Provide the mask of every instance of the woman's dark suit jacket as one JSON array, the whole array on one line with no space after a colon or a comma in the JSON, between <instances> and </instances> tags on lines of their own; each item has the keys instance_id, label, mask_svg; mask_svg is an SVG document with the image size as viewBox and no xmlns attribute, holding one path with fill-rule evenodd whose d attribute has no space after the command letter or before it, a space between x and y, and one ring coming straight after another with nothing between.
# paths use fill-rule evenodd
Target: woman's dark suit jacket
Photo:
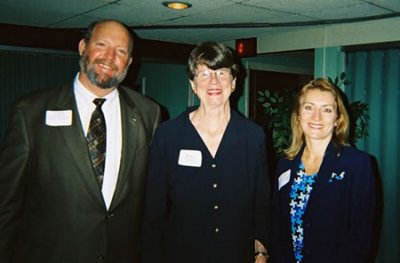
<instances>
[{"instance_id":1,"label":"woman's dark suit jacket","mask_svg":"<svg viewBox=\"0 0 400 263\"><path fill-rule=\"evenodd\" d=\"M361 263L366 262L371 251L371 241L373 233L373 227L376 201L375 180L371 163L371 156L352 147L345 147L337 148L331 143L328 147L317 177L303 218L304 238L303 263L342 263L346 262L353 263ZM280 262L285 263L294 262L290 218L289 195L292 183L299 166L302 150L293 160L281 159L278 164L276 174L276 183L273 190L274 194L273 201L273 246L271 250L272 262ZM290 180L286 183L284 172L290 173Z\"/></svg>"},{"instance_id":2,"label":"woman's dark suit jacket","mask_svg":"<svg viewBox=\"0 0 400 263\"><path fill-rule=\"evenodd\" d=\"M231 118L214 159L190 121L189 110L175 119L162 124L156 132L150 151L144 223L144 262L149 263L159 262L178 263L182 262L203 263L246 263L254 261L254 238L266 243L269 194L264 133L261 127L240 116L237 112L231 111ZM190 166L190 160L186 159L186 164L178 165L180 150L193 150L202 156L201 167Z\"/></svg>"}]
</instances>

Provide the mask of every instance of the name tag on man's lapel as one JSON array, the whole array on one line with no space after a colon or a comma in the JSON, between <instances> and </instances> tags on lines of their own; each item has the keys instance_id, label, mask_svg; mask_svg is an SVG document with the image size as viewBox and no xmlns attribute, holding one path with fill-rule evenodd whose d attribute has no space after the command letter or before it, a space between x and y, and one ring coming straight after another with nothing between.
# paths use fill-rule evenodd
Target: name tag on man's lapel
<instances>
[{"instance_id":1,"label":"name tag on man's lapel","mask_svg":"<svg viewBox=\"0 0 400 263\"><path fill-rule=\"evenodd\" d=\"M51 126L71 126L72 124L72 110L67 110L53 111L49 110L47 111L46 112L46 116L45 121L46 125Z\"/></svg>"},{"instance_id":2,"label":"name tag on man's lapel","mask_svg":"<svg viewBox=\"0 0 400 263\"><path fill-rule=\"evenodd\" d=\"M199 167L201 167L202 161L202 156L201 151L197 150L189 150L181 149L179 155L178 164L182 166Z\"/></svg>"}]
</instances>

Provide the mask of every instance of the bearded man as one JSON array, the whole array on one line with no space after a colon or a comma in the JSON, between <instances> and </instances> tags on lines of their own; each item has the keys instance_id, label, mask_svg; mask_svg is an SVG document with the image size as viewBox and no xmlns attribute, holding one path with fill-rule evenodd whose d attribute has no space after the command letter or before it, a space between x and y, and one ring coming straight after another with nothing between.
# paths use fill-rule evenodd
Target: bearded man
<instances>
[{"instance_id":1,"label":"bearded man","mask_svg":"<svg viewBox=\"0 0 400 263\"><path fill-rule=\"evenodd\" d=\"M80 62L80 71L72 83L59 88L48 89L32 93L20 99L14 106L8 131L0 150L0 263L86 263L91 262L124 263L139 262L140 251L144 188L148 150L153 134L160 121L160 110L158 105L135 91L118 85L123 81L132 62L133 34L127 26L117 20L103 20L91 24L79 44Z\"/></svg>"}]
</instances>

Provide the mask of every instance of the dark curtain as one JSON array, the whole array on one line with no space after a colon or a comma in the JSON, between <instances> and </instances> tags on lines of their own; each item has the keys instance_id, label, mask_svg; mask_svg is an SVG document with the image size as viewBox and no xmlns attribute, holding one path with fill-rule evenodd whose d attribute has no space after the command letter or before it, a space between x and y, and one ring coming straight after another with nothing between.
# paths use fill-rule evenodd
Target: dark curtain
<instances>
[{"instance_id":1,"label":"dark curtain","mask_svg":"<svg viewBox=\"0 0 400 263\"><path fill-rule=\"evenodd\" d=\"M10 110L15 99L22 95L34 90L39 89L58 86L67 82L72 81L79 68L79 53L71 53L58 54L52 51L30 50L0 50L0 141L3 140L8 122Z\"/></svg>"}]
</instances>

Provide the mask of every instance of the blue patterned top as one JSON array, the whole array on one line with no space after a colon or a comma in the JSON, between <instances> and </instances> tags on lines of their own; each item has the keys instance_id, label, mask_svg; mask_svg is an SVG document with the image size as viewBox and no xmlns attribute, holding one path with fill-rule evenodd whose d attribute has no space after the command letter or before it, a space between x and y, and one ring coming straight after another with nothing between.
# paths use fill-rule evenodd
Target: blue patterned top
<instances>
[{"instance_id":1,"label":"blue patterned top","mask_svg":"<svg viewBox=\"0 0 400 263\"><path fill-rule=\"evenodd\" d=\"M303 243L304 239L303 226L303 216L305 212L307 205L317 173L309 175L305 174L304 164L300 161L299 169L295 178L292 185L290 193L290 200L291 228L293 244L295 258L297 263L302 263L303 253L302 249L304 245Z\"/></svg>"}]
</instances>

